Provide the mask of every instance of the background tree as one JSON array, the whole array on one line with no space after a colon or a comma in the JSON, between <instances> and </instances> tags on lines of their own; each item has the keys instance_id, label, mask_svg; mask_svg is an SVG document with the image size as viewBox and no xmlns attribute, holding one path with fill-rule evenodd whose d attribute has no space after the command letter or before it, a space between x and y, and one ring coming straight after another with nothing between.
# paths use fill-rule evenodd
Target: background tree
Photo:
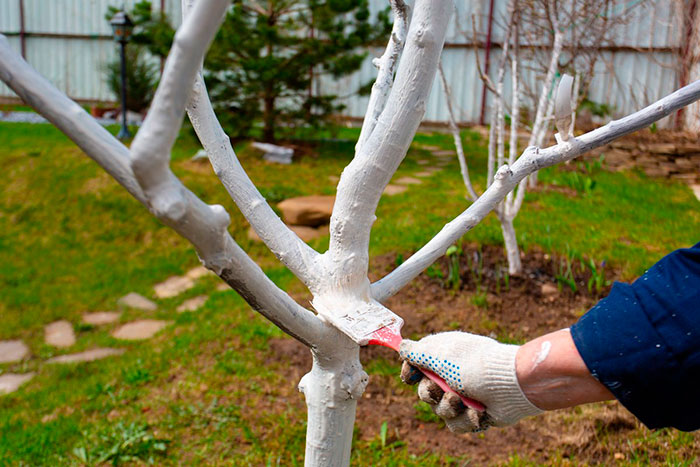
<instances>
[{"instance_id":1,"label":"background tree","mask_svg":"<svg viewBox=\"0 0 700 467\"><path fill-rule=\"evenodd\" d=\"M178 31L150 110L130 148L123 145L89 115L37 73L0 34L0 79L71 139L160 220L192 243L202 263L238 292L257 311L309 348L314 358L311 370L299 383L308 407L306 466L338 466L349 465L356 406L368 382L359 359L359 344L334 325L349 317L358 323L392 313L380 304L408 284L489 213L521 182L536 170L566 161L633 131L641 129L700 98L700 81L690 84L646 108L579 137L568 136L549 148L529 147L513 164L500 166L491 184L471 206L442 228L426 245L381 280L371 284L368 276L370 235L380 197L408 150L425 110L453 7L451 0L417 0L409 23L405 6L398 0L392 2L397 19L391 39L382 58L376 61L379 76L388 79L375 82L363 129L367 135L341 176L331 219L329 250L321 254L306 244L282 222L247 176L213 111L200 72L203 57L228 8L229 0L200 0L196 2ZM170 154L179 132L186 111L216 173L243 215L277 258L304 283L313 296L313 311L300 305L278 287L238 245L228 231L230 217L222 205L208 205L186 188L170 169Z\"/></svg>"},{"instance_id":2,"label":"background tree","mask_svg":"<svg viewBox=\"0 0 700 467\"><path fill-rule=\"evenodd\" d=\"M320 92L315 87L316 80L323 74L338 78L358 70L366 57L369 44L385 39L390 27L386 11L381 13L372 21L367 0L271 0L259 2L235 2L214 41L205 61L206 79L213 100L225 127L231 136L243 136L251 132L256 122L262 122L262 139L273 142L283 130L301 125L319 128L332 114L341 111L344 106L336 101L337 96Z\"/></svg>"}]
</instances>

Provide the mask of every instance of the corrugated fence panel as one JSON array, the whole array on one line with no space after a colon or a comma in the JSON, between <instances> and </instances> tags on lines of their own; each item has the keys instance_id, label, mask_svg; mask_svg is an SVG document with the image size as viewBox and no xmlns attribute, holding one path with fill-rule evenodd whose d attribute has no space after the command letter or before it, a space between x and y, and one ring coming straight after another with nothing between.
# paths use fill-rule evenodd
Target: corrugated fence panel
<instances>
[{"instance_id":1,"label":"corrugated fence panel","mask_svg":"<svg viewBox=\"0 0 700 467\"><path fill-rule=\"evenodd\" d=\"M17 97L12 90L3 83L5 82L0 81L0 97L4 96ZM18 37L8 37L7 39L11 47L18 53L20 52L20 41Z\"/></svg>"},{"instance_id":2,"label":"corrugated fence panel","mask_svg":"<svg viewBox=\"0 0 700 467\"><path fill-rule=\"evenodd\" d=\"M115 45L108 37L112 32L104 17L108 6L121 6L121 0L24 0L27 61L71 97L86 100L114 100L105 83L104 65L114 57ZM618 28L612 43L624 49L606 51L596 67L589 98L600 103L607 103L614 108L616 116L634 111L670 92L678 86L678 72L673 65L677 63L676 49L684 42L678 27L680 11L666 0L613 0L612 13L617 14L630 8L629 21ZM459 120L463 122L478 122L481 110L482 84L477 74L476 53L468 44L473 42L472 15L475 19L478 41L485 41L490 1L455 0L456 15L447 32L447 47L443 53L443 64L452 93ZM381 55L383 48L373 48L360 70L351 76L338 80L323 79L318 85L322 90L342 96L346 107L344 115L363 118L368 98L355 94L358 88L374 79L376 72L370 58ZM19 0L0 0L0 31L8 33L12 46L19 50ZM441 84L437 78L427 104L425 120L446 122L447 116ZM502 42L507 0L494 0L493 43ZM165 11L175 24L180 24L181 0L164 0ZM523 78L529 88L539 89L542 77L530 71ZM494 77L500 51L497 46L492 49L490 74ZM369 0L373 14L387 6L386 0ZM13 96L6 86L0 84L0 96ZM538 51L536 56L546 62L546 51ZM510 83L507 75L504 92L510 95ZM161 0L153 0L154 9L160 9ZM123 2L130 9L137 0ZM484 50L477 52L483 66ZM72 37L41 37L47 35L68 35Z\"/></svg>"},{"instance_id":3,"label":"corrugated fence panel","mask_svg":"<svg viewBox=\"0 0 700 467\"><path fill-rule=\"evenodd\" d=\"M90 41L75 39L34 38L30 36L27 40L27 60L35 69L68 95L75 98L92 100L110 101L116 99L107 88L104 67L107 63L115 58L115 45L110 41Z\"/></svg>"},{"instance_id":4,"label":"corrugated fence panel","mask_svg":"<svg viewBox=\"0 0 700 467\"><path fill-rule=\"evenodd\" d=\"M7 32L19 32L20 28L20 18L17 0L2 0L0 3L0 31Z\"/></svg>"}]
</instances>

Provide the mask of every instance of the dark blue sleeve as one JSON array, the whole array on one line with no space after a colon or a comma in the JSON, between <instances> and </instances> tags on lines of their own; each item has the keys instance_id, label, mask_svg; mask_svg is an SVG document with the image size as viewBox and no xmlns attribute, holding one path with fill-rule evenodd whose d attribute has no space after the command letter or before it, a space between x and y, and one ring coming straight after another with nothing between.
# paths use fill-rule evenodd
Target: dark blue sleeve
<instances>
[{"instance_id":1,"label":"dark blue sleeve","mask_svg":"<svg viewBox=\"0 0 700 467\"><path fill-rule=\"evenodd\" d=\"M686 431L700 429L700 242L691 248L677 250L663 258L632 284L615 283L609 295L590 310L570 329L577 348L592 375L608 388L620 402L649 428L673 427Z\"/></svg>"}]
</instances>

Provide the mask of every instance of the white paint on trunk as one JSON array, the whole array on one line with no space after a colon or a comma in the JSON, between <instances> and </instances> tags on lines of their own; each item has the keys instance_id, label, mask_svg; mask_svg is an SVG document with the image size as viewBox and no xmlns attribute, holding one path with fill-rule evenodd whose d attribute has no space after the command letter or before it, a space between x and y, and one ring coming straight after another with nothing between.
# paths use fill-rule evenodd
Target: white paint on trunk
<instances>
[{"instance_id":1,"label":"white paint on trunk","mask_svg":"<svg viewBox=\"0 0 700 467\"><path fill-rule=\"evenodd\" d=\"M190 12L178 31L151 109L130 151L28 65L0 34L0 79L62 131L161 220L193 243L202 262L238 291L253 308L288 333L311 348L314 356L312 370L299 382L308 406L306 466L348 465L356 405L368 381L359 361L359 335L398 317L379 304L400 289L443 254L448 247L502 203L508 193L537 169L560 163L647 125L700 98L700 82L693 83L643 110L587 134L542 150L531 146L513 163L514 152L509 153L510 165L503 165L488 177L493 181L474 203L396 270L370 287L367 275L369 233L379 197L405 154L421 118L434 76L453 4L448 0L417 0L393 87L385 98L379 95L369 116L377 115L376 123L368 122L369 136L342 175L332 221L330 250L322 256L302 243L272 211L243 170L213 112L199 72L205 52L230 1L226 0L183 0L184 10ZM229 217L223 207L204 204L175 177L170 169L170 154L186 107L217 174L242 212L277 257L306 283L320 316L302 307L278 288L234 241L228 232ZM400 35L403 25L394 26L397 40L389 46L386 65L380 65L381 83L377 91L386 91L386 76L400 54ZM338 330L349 323L351 329L345 329L357 342ZM362 321L363 314L374 319ZM405 23L406 17L396 16Z\"/></svg>"}]
</instances>

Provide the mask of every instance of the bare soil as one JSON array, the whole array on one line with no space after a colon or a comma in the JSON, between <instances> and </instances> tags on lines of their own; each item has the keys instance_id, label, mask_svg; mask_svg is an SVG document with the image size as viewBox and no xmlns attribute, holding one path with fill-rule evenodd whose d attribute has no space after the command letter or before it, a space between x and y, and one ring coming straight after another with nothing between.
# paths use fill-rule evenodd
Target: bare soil
<instances>
[{"instance_id":1,"label":"bare soil","mask_svg":"<svg viewBox=\"0 0 700 467\"><path fill-rule=\"evenodd\" d=\"M362 362L370 371L370 381L357 412L358 439L375 440L385 420L388 427L387 443L403 442L413 454L432 452L456 456L467 456L477 465L508 462L514 456L536 463L565 462L605 464L638 459L638 449L644 450L644 458L653 463L667 459L668 441L656 443L647 441L652 434L616 401L548 413L506 428L493 428L484 433L460 435L450 433L440 421L418 409L420 403L410 387L401 384L398 378L400 363L395 353L387 348L371 346L362 349ZM500 247L486 247L480 252L473 246L465 248L460 265L462 284L458 290L447 290L440 279L423 274L388 302L387 306L405 319L404 336L418 338L432 332L458 329L516 342L520 342L570 325L597 301L598 297L587 290L588 271L573 267L578 290L574 293L568 286L557 288L555 279L561 259L536 251L523 256L524 273L518 277L511 277L508 289L504 287L501 270L506 267ZM310 354L305 347L292 339L283 338L271 340L268 361L286 367L290 378L300 378L311 366ZM395 267L395 256L386 255L373 259L372 274L377 278ZM690 445L675 447L680 459L693 459L700 448L700 433L690 436ZM372 374L373 362L396 364L394 375L386 371ZM477 277L474 256L482 254L481 281ZM436 264L446 277L447 261ZM473 297L483 297L484 293L476 293L478 287L485 292L486 303ZM608 279L617 275L607 271ZM309 297L296 297L302 301Z\"/></svg>"}]
</instances>

